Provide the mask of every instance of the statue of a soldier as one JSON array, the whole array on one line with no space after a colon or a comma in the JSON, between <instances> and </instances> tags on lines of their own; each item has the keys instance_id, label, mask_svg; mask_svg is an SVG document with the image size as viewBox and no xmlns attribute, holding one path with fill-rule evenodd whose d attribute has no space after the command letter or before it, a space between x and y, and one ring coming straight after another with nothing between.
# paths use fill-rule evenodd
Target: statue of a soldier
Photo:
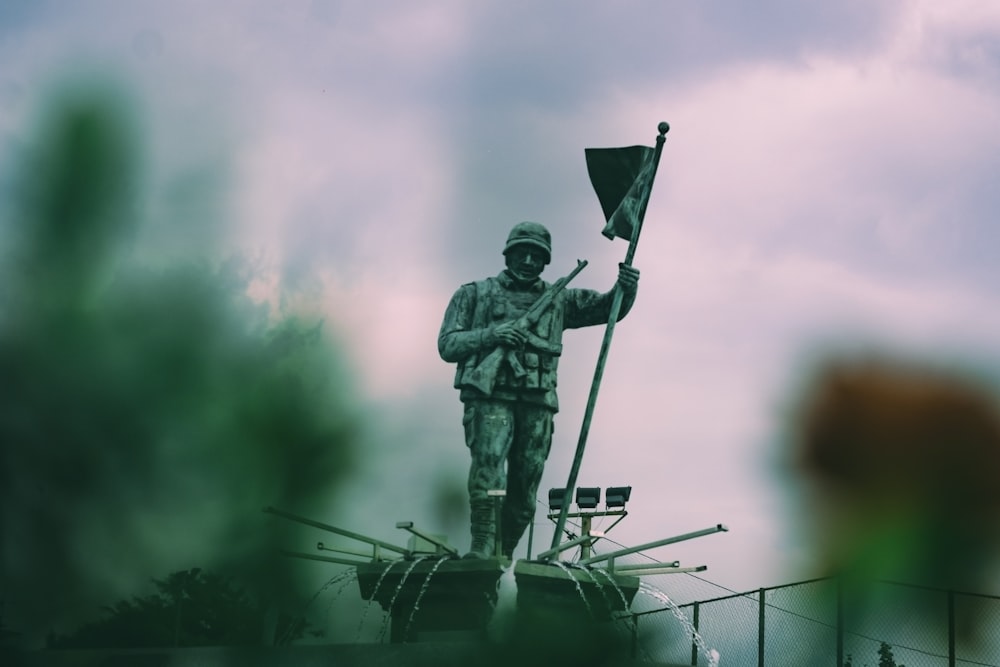
<instances>
[{"instance_id":1,"label":"statue of a soldier","mask_svg":"<svg viewBox=\"0 0 1000 667\"><path fill-rule=\"evenodd\" d=\"M468 483L470 500L472 546L468 558L488 558L494 554L496 537L495 512L488 490L505 489L500 528L502 554L509 559L534 515L537 490L550 448L554 415L558 410L556 390L558 361L563 330L607 323L614 293L572 288L562 289L527 331L516 323L551 287L539 277L551 258L551 234L542 224L525 221L512 227L504 249L506 269L497 276L461 286L450 301L439 334L438 347L441 358L457 365L455 384L463 403L465 439L472 459ZM619 319L629 312L636 296L639 271L623 264L620 268L617 284L624 294ZM495 366L483 388L481 361L499 347L505 352L504 363Z\"/></svg>"}]
</instances>

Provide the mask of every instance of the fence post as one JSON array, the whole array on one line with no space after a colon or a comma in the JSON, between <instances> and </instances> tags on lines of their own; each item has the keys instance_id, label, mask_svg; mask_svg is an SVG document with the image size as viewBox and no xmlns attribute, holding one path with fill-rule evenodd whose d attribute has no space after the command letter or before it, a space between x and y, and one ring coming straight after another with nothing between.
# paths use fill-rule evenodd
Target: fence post
<instances>
[{"instance_id":1,"label":"fence post","mask_svg":"<svg viewBox=\"0 0 1000 667\"><path fill-rule=\"evenodd\" d=\"M836 667L842 667L844 664L844 590L843 577L841 576L836 578L835 582L836 590Z\"/></svg>"},{"instance_id":2,"label":"fence post","mask_svg":"<svg viewBox=\"0 0 1000 667\"><path fill-rule=\"evenodd\" d=\"M955 667L956 663L956 647L955 624L955 591L949 590L947 594L948 630L948 663L949 667Z\"/></svg>"},{"instance_id":3,"label":"fence post","mask_svg":"<svg viewBox=\"0 0 1000 667\"><path fill-rule=\"evenodd\" d=\"M699 629L699 613L700 603L696 600L693 604L693 626L696 633ZM691 666L697 666L698 662L698 645L692 636L691 659Z\"/></svg>"},{"instance_id":4,"label":"fence post","mask_svg":"<svg viewBox=\"0 0 1000 667\"><path fill-rule=\"evenodd\" d=\"M758 628L758 667L764 667L765 624L765 589L761 588L759 591Z\"/></svg>"}]
</instances>

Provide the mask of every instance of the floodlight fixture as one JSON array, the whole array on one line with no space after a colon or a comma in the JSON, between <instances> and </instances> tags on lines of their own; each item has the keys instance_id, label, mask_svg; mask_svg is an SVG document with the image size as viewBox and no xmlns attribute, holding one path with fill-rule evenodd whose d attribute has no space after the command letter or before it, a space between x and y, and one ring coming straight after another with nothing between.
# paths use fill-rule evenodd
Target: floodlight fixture
<instances>
[{"instance_id":1,"label":"floodlight fixture","mask_svg":"<svg viewBox=\"0 0 1000 667\"><path fill-rule=\"evenodd\" d=\"M566 488L551 488L548 493L548 503L550 512L559 511L563 509L565 498L566 500Z\"/></svg>"},{"instance_id":2,"label":"floodlight fixture","mask_svg":"<svg viewBox=\"0 0 1000 667\"><path fill-rule=\"evenodd\" d=\"M576 491L576 504L582 509L591 509L596 508L600 501L600 497L601 491L600 487L578 487Z\"/></svg>"},{"instance_id":3,"label":"floodlight fixture","mask_svg":"<svg viewBox=\"0 0 1000 667\"><path fill-rule=\"evenodd\" d=\"M606 507L610 508L624 508L625 504L629 501L631 492L631 486L624 486L620 487L607 487L605 494Z\"/></svg>"}]
</instances>

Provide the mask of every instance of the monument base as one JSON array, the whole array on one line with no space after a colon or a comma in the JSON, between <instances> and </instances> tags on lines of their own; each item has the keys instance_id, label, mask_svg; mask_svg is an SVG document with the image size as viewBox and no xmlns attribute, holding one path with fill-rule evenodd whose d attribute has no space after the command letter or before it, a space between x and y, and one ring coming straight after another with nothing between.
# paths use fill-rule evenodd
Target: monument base
<instances>
[{"instance_id":1,"label":"monument base","mask_svg":"<svg viewBox=\"0 0 1000 667\"><path fill-rule=\"evenodd\" d=\"M500 576L510 564L506 559L489 559L432 558L416 562L408 560L359 564L357 568L359 588L363 599L376 601L390 617L390 643L419 641L430 636L441 637L445 633L452 637L459 633L478 639L485 631L497 602L497 587Z\"/></svg>"},{"instance_id":2,"label":"monument base","mask_svg":"<svg viewBox=\"0 0 1000 667\"><path fill-rule=\"evenodd\" d=\"M517 605L519 614L554 614L599 623L613 620L616 613L626 613L639 588L640 579L632 576L613 575L580 567L571 567L566 564L521 560L515 564L514 570L517 587Z\"/></svg>"},{"instance_id":3,"label":"monument base","mask_svg":"<svg viewBox=\"0 0 1000 667\"><path fill-rule=\"evenodd\" d=\"M409 560L364 563L357 566L359 588L363 599L376 601L390 617L390 642L397 643L466 636L471 639L483 638L497 603L499 578L511 564L505 558L467 559L440 557L417 561ZM605 623L626 612L639 587L639 578L630 576L614 575L564 564L519 560L513 565L517 589L517 625L547 624L551 620L570 621L576 624Z\"/></svg>"}]
</instances>

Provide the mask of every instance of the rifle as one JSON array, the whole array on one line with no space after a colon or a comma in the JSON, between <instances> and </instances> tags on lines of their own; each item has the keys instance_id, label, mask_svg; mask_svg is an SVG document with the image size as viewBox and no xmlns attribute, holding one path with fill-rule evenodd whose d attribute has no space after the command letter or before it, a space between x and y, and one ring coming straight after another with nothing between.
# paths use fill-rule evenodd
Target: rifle
<instances>
[{"instance_id":1,"label":"rifle","mask_svg":"<svg viewBox=\"0 0 1000 667\"><path fill-rule=\"evenodd\" d=\"M578 260L576 268L567 275L553 283L528 311L514 321L514 325L527 334L527 344L557 357L561 352L561 346L553 344L530 331L558 295L567 285L587 264L587 260ZM524 368L512 353L512 349L502 346L498 346L479 362L463 384L477 389L488 396L492 394L499 369L503 361L507 360L516 376L520 377L526 374Z\"/></svg>"}]
</instances>

